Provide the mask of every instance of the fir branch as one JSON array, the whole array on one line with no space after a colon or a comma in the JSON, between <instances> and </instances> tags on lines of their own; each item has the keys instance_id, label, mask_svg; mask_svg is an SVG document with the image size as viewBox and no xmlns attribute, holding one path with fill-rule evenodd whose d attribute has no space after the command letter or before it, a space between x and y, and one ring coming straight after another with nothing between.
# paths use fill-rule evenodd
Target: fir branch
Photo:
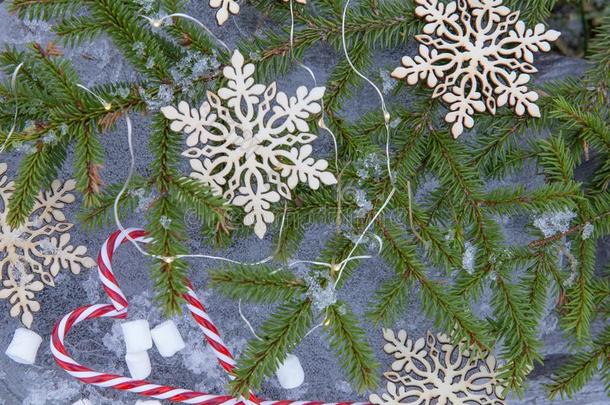
<instances>
[{"instance_id":1,"label":"fir branch","mask_svg":"<svg viewBox=\"0 0 610 405\"><path fill-rule=\"evenodd\" d=\"M599 25L596 29L594 38L589 47L589 59L591 63L590 69L587 73L587 82L595 86L603 100L607 100L607 91L610 84L610 14L602 17Z\"/></svg>"},{"instance_id":2,"label":"fir branch","mask_svg":"<svg viewBox=\"0 0 610 405\"><path fill-rule=\"evenodd\" d=\"M354 242L342 234L336 233L329 240L318 256L317 260L321 262L333 264L338 264L347 258L354 247ZM337 284L337 288L342 288L352 275L354 271L358 268L361 261L359 260L352 260L344 265L341 278ZM354 251L352 257L364 254L366 249L362 243ZM338 274L333 272L332 276L335 281Z\"/></svg>"},{"instance_id":3,"label":"fir branch","mask_svg":"<svg viewBox=\"0 0 610 405\"><path fill-rule=\"evenodd\" d=\"M39 78L45 85L46 89L52 89L51 94L56 100L56 104L60 104L64 101L74 103L79 99L78 94L79 91L76 85L79 80L78 76L68 61L62 58L57 58L63 54L53 43L49 43L45 49L39 43L34 43L32 46L37 61L40 62L43 68L38 70Z\"/></svg>"},{"instance_id":4,"label":"fir branch","mask_svg":"<svg viewBox=\"0 0 610 405\"><path fill-rule=\"evenodd\" d=\"M40 20L48 20L72 13L77 12L82 5L80 1L70 0L12 0L9 7L9 11L18 14L19 18L23 19Z\"/></svg>"},{"instance_id":5,"label":"fir branch","mask_svg":"<svg viewBox=\"0 0 610 405\"><path fill-rule=\"evenodd\" d=\"M82 212L79 216L79 221L86 227L90 229L103 227L114 221L113 209L115 200L123 185L122 183L116 183L106 187L97 200L95 204ZM139 176L134 176L131 181L128 187L122 195L118 204L118 210L123 216L127 217L136 210L139 203L139 198L133 191L141 189L145 186L145 180Z\"/></svg>"},{"instance_id":6,"label":"fir branch","mask_svg":"<svg viewBox=\"0 0 610 405\"><path fill-rule=\"evenodd\" d=\"M73 131L75 140L75 149L74 170L77 181L77 189L83 194L85 207L89 207L94 205L98 202L102 180L101 181L100 169L103 162L103 152L101 144L91 125L81 125L77 127L73 127Z\"/></svg>"},{"instance_id":7,"label":"fir branch","mask_svg":"<svg viewBox=\"0 0 610 405\"><path fill-rule=\"evenodd\" d=\"M555 399L558 395L563 399L564 397L573 398L574 394L582 389L593 377L598 370L601 370L607 392L610 389L608 384L610 381L610 326L606 326L600 336L594 340L593 344L590 350L580 352L560 368L552 378L552 382L546 385L550 398Z\"/></svg>"},{"instance_id":8,"label":"fir branch","mask_svg":"<svg viewBox=\"0 0 610 405\"><path fill-rule=\"evenodd\" d=\"M182 221L182 213L167 196L163 195L154 202L147 213L147 224L146 229L152 240L147 246L148 252L166 260L155 260L152 267L152 276L157 294L155 298L160 304L166 315L170 316L181 312L181 306L184 301L183 295L187 292L186 278L188 269L187 263L180 259L173 259L178 255L184 254L188 251L178 235L184 234L184 227Z\"/></svg>"},{"instance_id":9,"label":"fir branch","mask_svg":"<svg viewBox=\"0 0 610 405\"><path fill-rule=\"evenodd\" d=\"M9 200L7 220L8 224L13 228L18 228L29 216L37 195L41 189L46 188L55 177L66 157L66 146L68 139L67 137L58 140L56 144L52 145L40 143L36 145L36 150L32 153L24 157L21 161L18 173L15 183L15 189Z\"/></svg>"},{"instance_id":10,"label":"fir branch","mask_svg":"<svg viewBox=\"0 0 610 405\"><path fill-rule=\"evenodd\" d=\"M556 258L556 250L551 248L552 252L546 249L541 249L533 256L533 260L527 268L520 287L526 296L533 314L539 319L543 315L547 302L547 296L550 285L550 276L559 273L558 264ZM559 291L563 291L563 287L560 282L558 286Z\"/></svg>"},{"instance_id":11,"label":"fir branch","mask_svg":"<svg viewBox=\"0 0 610 405\"><path fill-rule=\"evenodd\" d=\"M509 187L498 188L487 193L483 196L479 203L485 207L486 211L501 215L513 215L525 212L540 212L573 208L576 205L574 201L581 198L580 185L569 180L565 183L552 183L537 188L531 192L527 192L523 186Z\"/></svg>"},{"instance_id":12,"label":"fir branch","mask_svg":"<svg viewBox=\"0 0 610 405\"><path fill-rule=\"evenodd\" d=\"M285 263L298 249L304 236L305 230L305 226L300 218L296 215L287 215L284 222L282 232L278 232L274 235L273 244L275 245L274 254L274 259Z\"/></svg>"},{"instance_id":13,"label":"fir branch","mask_svg":"<svg viewBox=\"0 0 610 405\"><path fill-rule=\"evenodd\" d=\"M537 23L545 21L551 14L551 12L557 3L557 0L507 0L503 3L512 10L521 10L521 18L531 23Z\"/></svg>"},{"instance_id":14,"label":"fir branch","mask_svg":"<svg viewBox=\"0 0 610 405\"><path fill-rule=\"evenodd\" d=\"M422 304L426 313L435 319L436 324L443 327L447 330L454 330L456 339L465 339L471 344L475 345L481 349L488 349L489 343L484 328L465 307L464 302L459 296L447 291L446 287L425 277L423 273L423 265L416 259L414 247L400 236L401 230L395 226L380 226L382 233L382 237L385 241L382 254L388 263L393 266L398 275L407 278L412 278L418 282Z\"/></svg>"},{"instance_id":15,"label":"fir branch","mask_svg":"<svg viewBox=\"0 0 610 405\"><path fill-rule=\"evenodd\" d=\"M216 289L225 295L235 300L240 299L261 303L286 302L303 296L307 291L307 286L304 281L294 277L293 273L287 270L279 270L274 267L266 265L249 266L243 265L235 265L222 269L217 269L210 271L211 287Z\"/></svg>"},{"instance_id":16,"label":"fir branch","mask_svg":"<svg viewBox=\"0 0 610 405\"><path fill-rule=\"evenodd\" d=\"M572 271L576 270L574 285L568 288L567 295L567 303L565 306L565 314L561 319L563 328L567 331L571 332L579 342L589 337L590 331L590 324L594 315L593 312L595 303L595 298L593 284L593 277L595 262L595 242L590 239L584 239L580 238L576 243L576 252L575 256L578 261Z\"/></svg>"},{"instance_id":17,"label":"fir branch","mask_svg":"<svg viewBox=\"0 0 610 405\"><path fill-rule=\"evenodd\" d=\"M358 321L348 306L339 301L335 304L327 308L324 329L329 336L330 345L340 359L341 365L352 385L356 387L357 391L361 393L368 389L374 389L378 384L378 378L377 371L379 365L375 358L372 350L366 340L364 330L358 325Z\"/></svg>"},{"instance_id":18,"label":"fir branch","mask_svg":"<svg viewBox=\"0 0 610 405\"><path fill-rule=\"evenodd\" d=\"M585 112L577 105L561 96L554 99L550 116L563 121L567 128L575 129L579 131L579 137L583 140L587 142L593 147L606 154L610 153L610 128L603 117L593 112Z\"/></svg>"},{"instance_id":19,"label":"fir branch","mask_svg":"<svg viewBox=\"0 0 610 405\"><path fill-rule=\"evenodd\" d=\"M412 283L412 279L405 274L402 276L396 276L391 278L384 283L381 288L376 291L375 296L378 297L375 302L370 305L371 309L367 313L367 317L376 325L380 324L386 326L395 322L402 313L406 310L407 300Z\"/></svg>"},{"instance_id":20,"label":"fir branch","mask_svg":"<svg viewBox=\"0 0 610 405\"><path fill-rule=\"evenodd\" d=\"M325 111L335 111L340 110L341 104L352 95L352 89L356 87L362 80L356 73L348 63L346 59L342 59L337 65L329 77L326 86L324 101L324 105ZM353 48L348 50L350 58L357 69L361 71L367 68L370 61L370 53L368 48L362 43L357 43Z\"/></svg>"},{"instance_id":21,"label":"fir branch","mask_svg":"<svg viewBox=\"0 0 610 405\"><path fill-rule=\"evenodd\" d=\"M538 352L540 344L535 335L536 323L531 310L530 303L527 302L526 297L518 287L508 283L503 274L498 274L492 302L495 312L499 334L498 338L503 338L504 349L501 354L507 361L500 371L500 378L504 381L507 388L520 393L527 375L532 371L535 360L541 362L541 358Z\"/></svg>"},{"instance_id":22,"label":"fir branch","mask_svg":"<svg viewBox=\"0 0 610 405\"><path fill-rule=\"evenodd\" d=\"M233 395L247 395L249 389L258 390L264 378L271 376L285 359L290 350L300 341L311 326L313 317L310 300L298 302L292 301L284 304L264 323L259 333L263 340L254 339L250 342L243 355L238 359L235 371L235 379L228 384Z\"/></svg>"},{"instance_id":23,"label":"fir branch","mask_svg":"<svg viewBox=\"0 0 610 405\"><path fill-rule=\"evenodd\" d=\"M197 180L191 178L183 177L176 178L172 177L169 187L169 193L175 201L176 205L184 207L188 207L194 211L197 217L204 225L215 233L221 233L228 234L230 230L229 218L231 212L231 208L221 197L214 195L209 187Z\"/></svg>"},{"instance_id":24,"label":"fir branch","mask_svg":"<svg viewBox=\"0 0 610 405\"><path fill-rule=\"evenodd\" d=\"M63 19L53 26L53 30L61 39L65 45L72 47L80 45L101 35L104 31L110 27L109 22L101 22L88 16L70 16Z\"/></svg>"},{"instance_id":25,"label":"fir branch","mask_svg":"<svg viewBox=\"0 0 610 405\"><path fill-rule=\"evenodd\" d=\"M575 163L565 144L564 140L562 136L553 136L548 139L537 141L537 154L538 164L544 169L545 177L551 181L567 183L570 182L574 174Z\"/></svg>"},{"instance_id":26,"label":"fir branch","mask_svg":"<svg viewBox=\"0 0 610 405\"><path fill-rule=\"evenodd\" d=\"M506 164L511 153L515 151L521 138L527 130L532 128L535 121L531 118L525 116L516 118L512 112L505 112L507 113L481 117L477 125L477 130L483 132L477 137L475 147L472 158L469 159L469 165L481 168L485 174L489 175L500 171L500 167Z\"/></svg>"}]
</instances>

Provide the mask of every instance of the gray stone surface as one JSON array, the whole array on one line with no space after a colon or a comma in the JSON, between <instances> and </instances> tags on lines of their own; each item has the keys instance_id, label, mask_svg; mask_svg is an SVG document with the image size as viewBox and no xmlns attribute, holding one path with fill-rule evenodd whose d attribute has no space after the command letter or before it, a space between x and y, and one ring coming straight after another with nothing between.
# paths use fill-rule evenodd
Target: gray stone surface
<instances>
[{"instance_id":1,"label":"gray stone surface","mask_svg":"<svg viewBox=\"0 0 610 405\"><path fill-rule=\"evenodd\" d=\"M13 363L4 356L0 356L0 404L12 405L69 404L85 396L97 404L134 404L137 396L98 389L77 383L53 363L48 347L48 338L55 320L79 305L106 302L94 271L86 271L77 277L67 272L60 277L56 288L48 289L38 295L44 307L35 317L32 329L45 337L36 366L29 367ZM364 400L367 396L358 396L351 389L323 337L317 332L309 336L295 351L306 370L306 383L296 390L283 391L275 379L265 384L260 393L262 397L276 399ZM187 343L187 349L170 359L163 359L152 349L153 372L150 381L222 393L226 378L202 340L201 334L190 319L185 316L176 319ZM68 346L77 359L97 370L122 373L127 372L123 359L123 344L116 320L83 323L68 337ZM122 79L133 80L137 77L107 39L103 38L68 52L86 85ZM133 304L130 316L147 318L154 324L163 320L151 301L151 287L146 263L131 246L124 246L117 254L114 262L120 283ZM251 336L237 314L236 303L223 298L206 288L208 278L206 270L216 264L204 261L192 261L191 278L230 347L238 354ZM523 399L509 399L509 404L547 404L542 385L568 352L568 342L556 328L548 327L544 335L546 364L535 370ZM381 282L391 276L390 270L380 260L374 259L364 263L346 288L340 294L340 298L350 302L359 316L364 313L368 297ZM22 48L30 41L46 41L51 37L48 33L49 25L41 22L22 22L7 13L4 5L0 5L0 45L12 45ZM106 163L102 173L106 183L124 181L128 156L123 124L116 131L102 137L106 152ZM237 21L240 30L231 21L222 28L215 28L206 1L192 5L191 14L207 22L221 38L232 45L240 35L251 33L260 21L256 14L246 6ZM559 79L583 72L583 61L545 54L538 63L540 70L537 80ZM270 251L269 237L262 241L252 237L237 241L225 252L214 252L237 260L254 261L266 256ZM320 82L324 82L332 65L341 57L324 44L305 55L305 61L315 72ZM416 298L411 298L408 310L395 328L404 328L413 336L422 336L432 323L421 312ZM144 173L151 156L142 145L147 145L149 122L146 117L134 117L137 170ZM365 89L343 108L347 119L355 120L365 112L379 108L378 99L370 88ZM323 226L312 225L297 256L302 259L313 259L332 230ZM72 233L74 243L86 245L92 255L96 255L100 245L113 227L87 233L77 223ZM569 404L607 404L602 384L596 380L572 400L551 402ZM8 316L8 303L0 300L0 348L5 348L19 322ZM507 240L511 243L525 243L522 228L531 218L515 218L506 222ZM289 76L278 79L280 87L290 91L300 84L310 84L310 77L296 67ZM378 77L378 70L396 65L404 49L378 54L373 75ZM389 360L382 350L381 331L368 325L368 336L380 360L387 366ZM271 308L263 306L246 306L244 310L256 328L266 317ZM194 227L189 245L192 252L211 252L210 248L202 244ZM16 154L2 155L0 160L9 164L9 176L14 175L19 159ZM540 183L540 179L530 173L522 173L510 181L531 184ZM142 212L123 220L126 225L137 226L141 224ZM75 220L78 208L77 203L67 210L69 219ZM70 173L69 163L59 175L65 179ZM605 255L599 262L607 262ZM548 320L552 325L552 314Z\"/></svg>"}]
</instances>

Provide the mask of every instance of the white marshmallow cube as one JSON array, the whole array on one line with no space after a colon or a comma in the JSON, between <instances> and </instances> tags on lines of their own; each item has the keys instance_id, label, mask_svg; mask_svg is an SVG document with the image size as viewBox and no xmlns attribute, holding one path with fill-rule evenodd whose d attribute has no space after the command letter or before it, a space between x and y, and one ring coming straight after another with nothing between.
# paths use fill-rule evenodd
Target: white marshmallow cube
<instances>
[{"instance_id":1,"label":"white marshmallow cube","mask_svg":"<svg viewBox=\"0 0 610 405\"><path fill-rule=\"evenodd\" d=\"M147 351L141 351L143 352L131 353L126 353L125 360L132 378L140 380L148 377L151 373L151 363Z\"/></svg>"},{"instance_id":2,"label":"white marshmallow cube","mask_svg":"<svg viewBox=\"0 0 610 405\"><path fill-rule=\"evenodd\" d=\"M152 348L152 340L150 332L149 324L147 320L140 319L121 323L121 327L123 332L127 353L138 353Z\"/></svg>"},{"instance_id":3,"label":"white marshmallow cube","mask_svg":"<svg viewBox=\"0 0 610 405\"><path fill-rule=\"evenodd\" d=\"M136 405L162 405L160 401L156 400L137 400L135 404Z\"/></svg>"},{"instance_id":4,"label":"white marshmallow cube","mask_svg":"<svg viewBox=\"0 0 610 405\"><path fill-rule=\"evenodd\" d=\"M6 355L14 361L18 363L30 365L35 363L37 352L43 339L36 333L28 329L22 328L15 329L15 331L11 342L5 352Z\"/></svg>"},{"instance_id":5,"label":"white marshmallow cube","mask_svg":"<svg viewBox=\"0 0 610 405\"><path fill-rule=\"evenodd\" d=\"M170 357L179 351L185 348L185 343L180 333L175 324L172 320L168 320L154 327L150 332L154 343L161 356L166 357Z\"/></svg>"},{"instance_id":6,"label":"white marshmallow cube","mask_svg":"<svg viewBox=\"0 0 610 405\"><path fill-rule=\"evenodd\" d=\"M277 377L281 386L285 389L293 389L298 387L303 384L304 380L304 371L299 360L297 356L290 354L288 354L287 358L279 367L276 372Z\"/></svg>"}]
</instances>

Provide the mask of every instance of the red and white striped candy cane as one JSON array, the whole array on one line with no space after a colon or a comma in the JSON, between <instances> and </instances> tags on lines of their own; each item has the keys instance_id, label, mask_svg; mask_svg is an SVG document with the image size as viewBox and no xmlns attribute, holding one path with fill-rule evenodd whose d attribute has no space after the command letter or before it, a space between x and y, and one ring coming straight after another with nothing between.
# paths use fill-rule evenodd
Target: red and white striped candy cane
<instances>
[{"instance_id":1,"label":"red and white striped candy cane","mask_svg":"<svg viewBox=\"0 0 610 405\"><path fill-rule=\"evenodd\" d=\"M204 393L185 389L153 384L149 382L117 375L97 372L76 362L68 353L64 344L65 337L74 325L86 320L106 317L121 319L126 319L128 302L120 287L112 270L112 258L114 253L122 243L132 240L142 243L150 242L142 229L127 229L123 232L117 230L105 241L98 256L98 273L104 289L113 304L85 305L64 316L54 327L51 339L51 351L58 365L74 377L87 384L135 393L143 396L190 404L209 405L232 405L245 402L243 398L239 400L231 396ZM221 338L218 330L194 291L189 281L187 291L184 295L189 311L202 330L220 365L232 376L235 361L230 351ZM259 401L252 393L248 402L255 402L264 405L366 405L366 403L354 402L328 403L313 401Z\"/></svg>"}]
</instances>

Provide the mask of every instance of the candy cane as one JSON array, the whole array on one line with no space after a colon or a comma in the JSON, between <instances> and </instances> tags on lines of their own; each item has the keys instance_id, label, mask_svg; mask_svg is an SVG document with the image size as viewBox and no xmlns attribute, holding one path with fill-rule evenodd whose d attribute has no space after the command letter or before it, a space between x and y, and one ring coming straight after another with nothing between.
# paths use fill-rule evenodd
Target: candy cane
<instances>
[{"instance_id":1,"label":"candy cane","mask_svg":"<svg viewBox=\"0 0 610 405\"><path fill-rule=\"evenodd\" d=\"M138 394L143 396L190 404L207 405L232 405L245 402L254 402L263 405L368 405L364 402L351 402L331 403L303 401L260 401L251 393L248 401L229 396L211 394L173 387L153 384L144 380L138 380L118 375L97 372L75 361L69 354L64 345L64 338L74 325L86 320L106 317L120 319L125 319L127 315L128 302L119 285L113 272L111 263L113 255L120 245L130 240L145 243L150 241L142 229L127 229L123 232L117 230L105 241L98 256L98 273L104 290L110 298L111 304L100 304L83 306L64 316L54 327L51 339L51 351L58 365L68 373L84 383ZM187 280L187 292L183 295L191 314L203 332L219 363L232 378L235 361L230 351L223 341L217 328L193 289L191 283Z\"/></svg>"}]
</instances>

